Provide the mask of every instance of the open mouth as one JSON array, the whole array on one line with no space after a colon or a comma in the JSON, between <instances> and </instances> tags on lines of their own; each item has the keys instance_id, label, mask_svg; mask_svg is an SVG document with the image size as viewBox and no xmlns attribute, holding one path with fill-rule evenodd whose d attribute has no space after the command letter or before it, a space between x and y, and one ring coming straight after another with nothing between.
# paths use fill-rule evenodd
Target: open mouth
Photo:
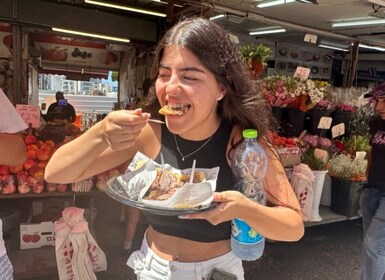
<instances>
[{"instance_id":1,"label":"open mouth","mask_svg":"<svg viewBox=\"0 0 385 280\"><path fill-rule=\"evenodd\" d=\"M191 106L192 105L186 104L180 104L168 103L168 104L162 107L159 111L160 114L167 115L180 115L178 116L185 114Z\"/></svg>"}]
</instances>

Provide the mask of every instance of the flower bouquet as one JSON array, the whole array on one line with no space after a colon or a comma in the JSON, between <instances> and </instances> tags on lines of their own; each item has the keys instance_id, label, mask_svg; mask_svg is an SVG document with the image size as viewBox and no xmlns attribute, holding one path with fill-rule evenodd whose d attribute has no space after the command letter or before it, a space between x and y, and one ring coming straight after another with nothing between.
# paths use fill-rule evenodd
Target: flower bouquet
<instances>
[{"instance_id":1,"label":"flower bouquet","mask_svg":"<svg viewBox=\"0 0 385 280\"><path fill-rule=\"evenodd\" d=\"M303 112L305 112L312 108L322 100L326 91L329 88L330 84L326 82L308 79L303 80L298 77L292 77L281 75L274 75L266 78L261 81L260 86L262 92L271 106L294 108L296 108Z\"/></svg>"},{"instance_id":2,"label":"flower bouquet","mask_svg":"<svg viewBox=\"0 0 385 280\"><path fill-rule=\"evenodd\" d=\"M366 180L366 174L367 160L362 158L353 158L350 156L342 153L335 156L330 159L327 164L327 168L331 176L340 178L351 181L357 182L361 182Z\"/></svg>"}]
</instances>

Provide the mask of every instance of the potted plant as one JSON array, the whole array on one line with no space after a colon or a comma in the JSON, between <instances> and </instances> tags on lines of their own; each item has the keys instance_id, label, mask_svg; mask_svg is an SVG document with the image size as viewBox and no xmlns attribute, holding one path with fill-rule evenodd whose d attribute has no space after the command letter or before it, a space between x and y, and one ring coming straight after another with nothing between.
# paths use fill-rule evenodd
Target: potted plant
<instances>
[{"instance_id":1,"label":"potted plant","mask_svg":"<svg viewBox=\"0 0 385 280\"><path fill-rule=\"evenodd\" d=\"M251 44L253 45L245 45L247 46L240 47L239 51L240 59L245 62L248 68L251 72L253 77L256 77L260 75L266 65L266 61L270 54L271 50L270 48L262 44L257 45Z\"/></svg>"},{"instance_id":2,"label":"potted plant","mask_svg":"<svg viewBox=\"0 0 385 280\"><path fill-rule=\"evenodd\" d=\"M359 204L359 200L362 188L366 178L366 174L367 160L363 158L353 158L349 155L341 153L341 154L334 156L327 164L327 168L331 177L331 210L337 214L344 215L349 217L357 215Z\"/></svg>"}]
</instances>

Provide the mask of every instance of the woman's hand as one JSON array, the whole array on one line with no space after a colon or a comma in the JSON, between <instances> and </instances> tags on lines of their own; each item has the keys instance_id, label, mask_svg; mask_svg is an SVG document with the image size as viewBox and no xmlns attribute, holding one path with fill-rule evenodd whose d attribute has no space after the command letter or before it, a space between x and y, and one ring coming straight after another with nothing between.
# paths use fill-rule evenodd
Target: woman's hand
<instances>
[{"instance_id":1,"label":"woman's hand","mask_svg":"<svg viewBox=\"0 0 385 280\"><path fill-rule=\"evenodd\" d=\"M115 150L123 150L134 146L135 140L141 132L150 117L150 113L143 113L141 109L132 110L121 110L112 112L102 121L101 130L102 135L103 139L107 142L110 147Z\"/></svg>"},{"instance_id":2,"label":"woman's hand","mask_svg":"<svg viewBox=\"0 0 385 280\"><path fill-rule=\"evenodd\" d=\"M237 218L237 214L239 210L240 206L245 205L245 203L254 203L249 199L244 196L244 195L237 191L225 191L223 192L218 192L214 193L213 203L219 203L219 205L214 209L193 214L184 215L178 217L185 219L204 219L208 220L211 224L216 225L223 222L231 220L234 218Z\"/></svg>"}]
</instances>

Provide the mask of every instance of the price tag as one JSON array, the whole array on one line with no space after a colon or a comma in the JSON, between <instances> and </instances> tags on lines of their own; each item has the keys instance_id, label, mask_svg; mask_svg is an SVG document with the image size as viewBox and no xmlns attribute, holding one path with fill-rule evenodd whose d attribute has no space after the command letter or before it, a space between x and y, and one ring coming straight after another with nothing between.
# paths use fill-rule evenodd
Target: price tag
<instances>
[{"instance_id":1,"label":"price tag","mask_svg":"<svg viewBox=\"0 0 385 280\"><path fill-rule=\"evenodd\" d=\"M365 159L366 155L366 152L364 151L357 151L355 157L355 159Z\"/></svg>"},{"instance_id":2,"label":"price tag","mask_svg":"<svg viewBox=\"0 0 385 280\"><path fill-rule=\"evenodd\" d=\"M316 158L324 162L325 163L327 163L329 156L328 152L324 150L316 148L314 151L314 154L315 158Z\"/></svg>"},{"instance_id":3,"label":"price tag","mask_svg":"<svg viewBox=\"0 0 385 280\"><path fill-rule=\"evenodd\" d=\"M321 117L318 125L318 129L329 129L331 126L332 122L332 118L330 117Z\"/></svg>"},{"instance_id":4,"label":"price tag","mask_svg":"<svg viewBox=\"0 0 385 280\"><path fill-rule=\"evenodd\" d=\"M311 34L305 34L304 39L305 42L307 42L311 43L316 44L317 40L317 35Z\"/></svg>"},{"instance_id":5,"label":"price tag","mask_svg":"<svg viewBox=\"0 0 385 280\"><path fill-rule=\"evenodd\" d=\"M297 77L301 79L301 80L305 80L308 79L309 75L311 70L308 68L303 67L299 66L296 69L295 74L294 72L294 77Z\"/></svg>"},{"instance_id":6,"label":"price tag","mask_svg":"<svg viewBox=\"0 0 385 280\"><path fill-rule=\"evenodd\" d=\"M33 128L38 128L41 126L40 117L40 107L38 106L33 105L17 104L16 106L16 110L27 125L31 124Z\"/></svg>"},{"instance_id":7,"label":"price tag","mask_svg":"<svg viewBox=\"0 0 385 280\"><path fill-rule=\"evenodd\" d=\"M341 124L338 124L332 127L332 138L335 138L340 136L344 134L345 134L345 124L343 123L339 123Z\"/></svg>"}]
</instances>

